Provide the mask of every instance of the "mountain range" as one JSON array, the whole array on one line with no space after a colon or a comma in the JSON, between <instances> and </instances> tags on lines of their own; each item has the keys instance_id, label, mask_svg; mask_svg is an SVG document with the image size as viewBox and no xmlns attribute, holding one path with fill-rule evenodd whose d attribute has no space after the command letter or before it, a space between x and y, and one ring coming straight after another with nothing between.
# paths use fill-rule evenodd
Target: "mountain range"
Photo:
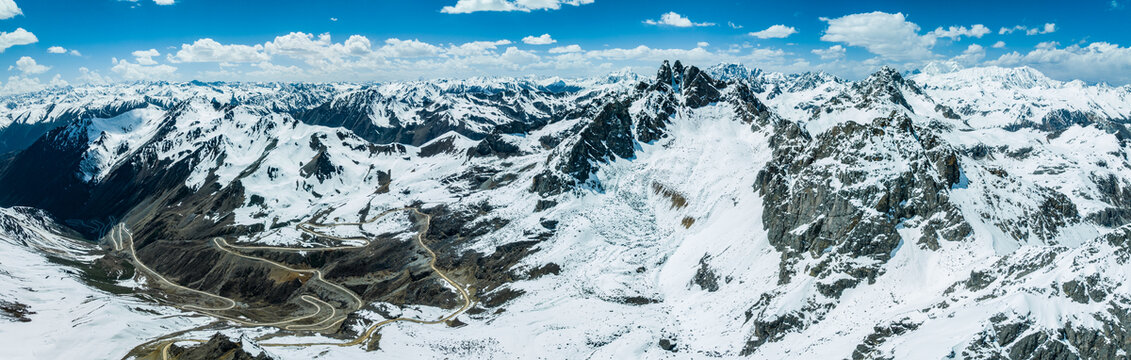
<instances>
[{"instance_id":1,"label":"mountain range","mask_svg":"<svg viewBox=\"0 0 1131 360\"><path fill-rule=\"evenodd\" d=\"M785 75L727 63L706 68L665 61L654 75L619 73L593 78L481 78L372 84L182 83L153 82L56 88L0 98L0 274L0 336L27 346L0 349L3 358L273 358L281 359L397 357L456 358L830 358L1115 359L1131 353L1131 128L1131 87L1056 81L1031 68L964 67L935 62L914 73L884 68L857 82L818 72Z\"/></svg>"}]
</instances>

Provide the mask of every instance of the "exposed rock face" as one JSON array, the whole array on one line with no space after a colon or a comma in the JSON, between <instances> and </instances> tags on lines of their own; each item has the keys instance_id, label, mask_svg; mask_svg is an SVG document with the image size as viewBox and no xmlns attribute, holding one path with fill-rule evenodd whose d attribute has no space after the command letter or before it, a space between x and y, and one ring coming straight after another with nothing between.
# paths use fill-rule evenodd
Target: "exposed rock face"
<instances>
[{"instance_id":1,"label":"exposed rock face","mask_svg":"<svg viewBox=\"0 0 1131 360\"><path fill-rule=\"evenodd\" d=\"M240 344L233 341L229 338L217 332L206 342L202 344L193 346L183 347L175 345L170 346L169 353L174 359L189 360L267 360L274 359L265 352L260 352L256 355L252 355L243 348Z\"/></svg>"},{"instance_id":2,"label":"exposed rock face","mask_svg":"<svg viewBox=\"0 0 1131 360\"><path fill-rule=\"evenodd\" d=\"M29 322L32 320L27 316L35 314L35 312L30 310L30 307L22 303L3 300L0 300L0 318L3 318L7 320L21 322Z\"/></svg>"},{"instance_id":3,"label":"exposed rock face","mask_svg":"<svg viewBox=\"0 0 1131 360\"><path fill-rule=\"evenodd\" d=\"M763 222L767 228L770 243L782 253L778 284L790 283L797 276L816 277L816 290L822 297L811 301L833 305L844 290L863 282L872 282L882 271L883 265L904 243L897 229L902 226L926 228L918 246L937 249L939 240L958 241L971 234L970 225L964 221L956 206L949 202L947 194L949 189L959 183L961 174L955 150L944 145L927 129L914 126L908 117L894 114L886 118L877 118L869 126L848 121L812 138L793 123L776 123L770 145L775 149L773 159L758 176L756 188L764 198ZM766 330L757 341L765 341L764 336L773 337L774 331ZM769 327L782 321L776 321L764 324Z\"/></svg>"},{"instance_id":4,"label":"exposed rock face","mask_svg":"<svg viewBox=\"0 0 1131 360\"><path fill-rule=\"evenodd\" d=\"M520 150L517 146L506 141L500 134L494 133L486 137L478 144L473 148L468 150L468 156L476 157L493 156L503 158L521 154Z\"/></svg>"},{"instance_id":5,"label":"exposed rock face","mask_svg":"<svg viewBox=\"0 0 1131 360\"><path fill-rule=\"evenodd\" d=\"M705 256L699 260L699 266L692 281L702 289L711 292L719 291L719 284L720 278L710 267L708 263L710 256Z\"/></svg>"},{"instance_id":6,"label":"exposed rock face","mask_svg":"<svg viewBox=\"0 0 1131 360\"><path fill-rule=\"evenodd\" d=\"M544 196L558 194L573 186L585 184L599 189L602 185L591 176L596 170L596 166L600 163L611 161L615 158L629 159L634 156L632 129L632 120L628 112L628 104L621 102L615 102L606 105L598 115L581 131L574 144L563 156L556 170L565 176L548 171L536 176L532 190Z\"/></svg>"},{"instance_id":7,"label":"exposed rock face","mask_svg":"<svg viewBox=\"0 0 1131 360\"><path fill-rule=\"evenodd\" d=\"M1131 187L1124 181L1117 178L1114 175L1110 174L1104 177L1096 176L1092 179L1097 186L1104 202L1112 205L1112 207L1106 208L1096 213L1088 214L1088 219L1109 227L1116 227L1126 224L1131 223Z\"/></svg>"},{"instance_id":8,"label":"exposed rock face","mask_svg":"<svg viewBox=\"0 0 1131 360\"><path fill-rule=\"evenodd\" d=\"M896 69L885 67L861 81L854 83L849 90L835 96L826 101L819 107L812 108L814 118L820 117L825 114L851 107L862 110L876 110L905 111L913 114L916 110L908 103L907 96L913 95L924 96L923 90L918 87L913 80L905 78ZM945 110L941 108L937 110Z\"/></svg>"},{"instance_id":9,"label":"exposed rock face","mask_svg":"<svg viewBox=\"0 0 1131 360\"><path fill-rule=\"evenodd\" d=\"M635 93L625 99L609 100L577 136L568 151L563 155L554 169L549 169L535 177L531 190L543 196L557 195L580 184L601 190L601 184L590 176L599 164L609 162L615 158L630 159L634 157L635 140L644 143L652 143L665 137L665 130L678 109L694 109L725 101L733 105L746 121L765 120L770 117L770 110L751 93L745 81L736 80L737 90L724 96L723 90L729 86L727 82L712 79L707 73L694 66L685 66L678 61L671 65L665 60L657 73L656 79L650 83L639 83ZM629 113L634 103L639 106L635 112ZM561 141L553 141L555 146Z\"/></svg>"},{"instance_id":10,"label":"exposed rock face","mask_svg":"<svg viewBox=\"0 0 1131 360\"><path fill-rule=\"evenodd\" d=\"M868 335L854 350L852 354L852 360L858 360L879 358L883 355L876 352L876 348L892 337L902 335L917 329L920 326L916 323L905 321L896 322L883 326L874 326L872 334Z\"/></svg>"},{"instance_id":11,"label":"exposed rock face","mask_svg":"<svg viewBox=\"0 0 1131 360\"><path fill-rule=\"evenodd\" d=\"M967 358L1047 359L1121 359L1131 350L1131 335L1127 330L1131 324L1131 316L1125 307L1113 305L1106 317L1100 320L1103 324L1101 329L1087 328L1070 323L1059 329L1042 328L1033 323L1032 319L1020 318L999 314L991 318L992 327L979 335L960 355Z\"/></svg>"},{"instance_id":12,"label":"exposed rock face","mask_svg":"<svg viewBox=\"0 0 1131 360\"><path fill-rule=\"evenodd\" d=\"M312 136L311 143L311 148L318 151L316 155L304 164L300 170L300 176L307 178L314 176L320 183L330 179L336 174L341 173L341 168L333 163L330 158L331 157L327 150L326 146L322 144L318 138Z\"/></svg>"},{"instance_id":13,"label":"exposed rock face","mask_svg":"<svg viewBox=\"0 0 1131 360\"><path fill-rule=\"evenodd\" d=\"M947 197L947 190L959 181L960 170L954 151L942 145L925 129L914 127L907 117L877 118L870 126L847 122L812 139L791 124L781 124L775 138L775 158L759 175L758 189L766 199L763 220L768 229L771 244L783 252L786 260L806 254L821 260L810 272L811 276L825 277L842 272L853 275L854 281L822 288L825 295L835 297L847 286L875 277L877 269L866 266L860 267L840 262L838 255L852 258L868 257L883 263L902 241L895 228L909 219L937 229L936 235L925 240L927 247L941 238L952 241L960 240L971 232ZM789 282L793 272L783 267L781 282Z\"/></svg>"}]
</instances>

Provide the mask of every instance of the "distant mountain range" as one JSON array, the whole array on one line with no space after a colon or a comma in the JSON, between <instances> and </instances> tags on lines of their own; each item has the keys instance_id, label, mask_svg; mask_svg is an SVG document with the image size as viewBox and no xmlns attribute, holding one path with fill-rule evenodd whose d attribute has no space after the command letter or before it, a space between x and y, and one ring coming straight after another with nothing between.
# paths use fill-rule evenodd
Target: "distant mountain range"
<instances>
[{"instance_id":1,"label":"distant mountain range","mask_svg":"<svg viewBox=\"0 0 1131 360\"><path fill-rule=\"evenodd\" d=\"M939 62L910 74L887 67L857 82L822 73L780 74L727 63L705 68L664 61L655 75L616 74L588 79L484 78L377 84L140 83L59 88L0 98L0 273L17 275L0 280L0 335L29 346L0 350L0 357L161 358L163 351L188 360L231 351L247 358L372 358L374 350L387 357L468 358L997 358L1020 359L1125 358L1131 351L1131 128L1131 88L1051 80L1032 68L967 68ZM99 308L52 305L56 298L85 298ZM438 324L381 321L396 318L435 320ZM84 350L50 350L56 340Z\"/></svg>"}]
</instances>

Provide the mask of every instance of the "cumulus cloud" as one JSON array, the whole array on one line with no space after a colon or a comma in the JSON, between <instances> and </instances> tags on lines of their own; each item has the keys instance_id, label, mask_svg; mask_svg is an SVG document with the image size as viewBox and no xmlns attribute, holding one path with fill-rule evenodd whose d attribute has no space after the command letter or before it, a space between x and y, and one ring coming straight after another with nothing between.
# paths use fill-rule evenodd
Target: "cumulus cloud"
<instances>
[{"instance_id":1,"label":"cumulus cloud","mask_svg":"<svg viewBox=\"0 0 1131 360\"><path fill-rule=\"evenodd\" d=\"M37 38L33 33L29 32L22 28L18 28L12 32L0 32L0 53L3 53L7 49L13 46L32 44L38 42Z\"/></svg>"},{"instance_id":2,"label":"cumulus cloud","mask_svg":"<svg viewBox=\"0 0 1131 360\"><path fill-rule=\"evenodd\" d=\"M529 12L533 10L555 10L560 9L562 5L567 5L578 6L586 4L591 4L595 0L458 0L454 5L442 7L441 12L451 14L459 14L486 11L518 11Z\"/></svg>"},{"instance_id":3,"label":"cumulus cloud","mask_svg":"<svg viewBox=\"0 0 1131 360\"><path fill-rule=\"evenodd\" d=\"M110 78L105 77L98 72L97 71L93 71L85 67L80 67L79 69L80 75L76 79L79 83L96 84L105 84L111 82Z\"/></svg>"},{"instance_id":4,"label":"cumulus cloud","mask_svg":"<svg viewBox=\"0 0 1131 360\"><path fill-rule=\"evenodd\" d=\"M385 41L385 45L378 50L378 53L386 57L405 58L427 57L436 55L441 51L440 47L424 42L415 39L411 40L402 40L395 38L390 38Z\"/></svg>"},{"instance_id":5,"label":"cumulus cloud","mask_svg":"<svg viewBox=\"0 0 1131 360\"><path fill-rule=\"evenodd\" d=\"M69 85L60 75L56 74L48 83L44 84L38 78L25 76L13 76L9 77L7 82L0 88L0 94L24 93L42 90L51 87L65 86Z\"/></svg>"},{"instance_id":6,"label":"cumulus cloud","mask_svg":"<svg viewBox=\"0 0 1131 360\"><path fill-rule=\"evenodd\" d=\"M1017 31L1023 32L1027 35L1032 35L1045 34L1052 33L1056 31L1056 27L1055 23L1047 23L1042 27L1038 27L1030 28L1026 26L1022 25L1018 25L1011 27L1002 27L998 33L1003 35L1006 34L1010 34Z\"/></svg>"},{"instance_id":7,"label":"cumulus cloud","mask_svg":"<svg viewBox=\"0 0 1131 360\"><path fill-rule=\"evenodd\" d=\"M728 21L727 24L730 28L735 29L741 29L744 27L741 25L739 25L733 22Z\"/></svg>"},{"instance_id":8,"label":"cumulus cloud","mask_svg":"<svg viewBox=\"0 0 1131 360\"><path fill-rule=\"evenodd\" d=\"M176 63L184 62L188 63L203 62L224 62L231 63L254 62L261 62L269 60L269 56L263 52L264 47L258 44L253 46L243 45L224 45L210 38L204 38L196 41L192 44L182 44L180 50L175 54L169 55L169 61Z\"/></svg>"},{"instance_id":9,"label":"cumulus cloud","mask_svg":"<svg viewBox=\"0 0 1131 360\"><path fill-rule=\"evenodd\" d=\"M875 54L887 59L903 61L908 60L922 60L933 56L930 48L934 46L936 39L932 36L919 36L920 27L914 23L907 21L902 13L891 13L878 12L855 14L833 19L820 18L828 23L828 27L821 40L831 42L840 42L852 46L860 46Z\"/></svg>"},{"instance_id":10,"label":"cumulus cloud","mask_svg":"<svg viewBox=\"0 0 1131 360\"><path fill-rule=\"evenodd\" d=\"M722 62L747 64L770 70L800 70L809 65L802 59L788 59L789 54L782 50L752 47L709 49L710 44L697 42L694 48L653 48L645 46L622 48L607 48L587 51L577 44L553 47L545 51L522 50L507 40L476 41L461 43L431 43L416 39L370 39L360 35L351 36L344 41L336 42L327 34L320 35L295 32L259 44L221 44L209 39L198 40L166 55L154 49L140 51L131 58L114 60L110 71L116 79L135 80L177 80L185 70L171 65L193 62L218 64L218 67L199 68L194 65L191 77L203 80L288 81L353 81L376 80L383 81L446 77L491 76L524 76L537 74L567 76L599 75L615 69L638 66L651 72L661 60L677 59L706 66ZM97 72L88 71L86 81L98 81ZM160 55L165 55L166 63L162 65Z\"/></svg>"},{"instance_id":11,"label":"cumulus cloud","mask_svg":"<svg viewBox=\"0 0 1131 360\"><path fill-rule=\"evenodd\" d=\"M823 60L834 60L839 59L844 57L846 53L846 49L841 45L835 45L825 49L815 49L810 52L817 55Z\"/></svg>"},{"instance_id":12,"label":"cumulus cloud","mask_svg":"<svg viewBox=\"0 0 1131 360\"><path fill-rule=\"evenodd\" d=\"M154 0L154 3L158 5L173 5L175 2L175 0Z\"/></svg>"},{"instance_id":13,"label":"cumulus cloud","mask_svg":"<svg viewBox=\"0 0 1131 360\"><path fill-rule=\"evenodd\" d=\"M1085 46L1077 45L1071 45L1063 48L1054 42L1046 42L1040 44L1031 51L1027 53L1012 52L1001 56L996 60L988 61L987 64L1011 67L1018 66L1031 66L1043 72L1052 77L1064 80L1077 79L1092 82L1102 82L1131 83L1131 48L1105 42L1094 42Z\"/></svg>"},{"instance_id":14,"label":"cumulus cloud","mask_svg":"<svg viewBox=\"0 0 1131 360\"><path fill-rule=\"evenodd\" d=\"M970 44L964 52L953 59L953 60L964 65L975 65L985 57L985 48L977 44Z\"/></svg>"},{"instance_id":15,"label":"cumulus cloud","mask_svg":"<svg viewBox=\"0 0 1131 360\"><path fill-rule=\"evenodd\" d=\"M1028 35L1045 34L1052 33L1056 31L1056 25L1053 23L1047 23L1041 28L1036 28L1030 29L1025 33Z\"/></svg>"},{"instance_id":16,"label":"cumulus cloud","mask_svg":"<svg viewBox=\"0 0 1131 360\"><path fill-rule=\"evenodd\" d=\"M160 52L155 49L151 49L147 50L140 50L132 52L131 56L134 56L138 64L147 66L157 64L156 60L153 60L153 56L154 57L160 56Z\"/></svg>"},{"instance_id":17,"label":"cumulus cloud","mask_svg":"<svg viewBox=\"0 0 1131 360\"><path fill-rule=\"evenodd\" d=\"M22 11L13 0L0 0L0 20L9 19L14 17L18 15L22 15Z\"/></svg>"},{"instance_id":18,"label":"cumulus cloud","mask_svg":"<svg viewBox=\"0 0 1131 360\"><path fill-rule=\"evenodd\" d=\"M1016 31L1024 31L1028 29L1026 26L1018 25L1017 25L1013 27L1003 27L998 31L999 35L1010 34Z\"/></svg>"},{"instance_id":19,"label":"cumulus cloud","mask_svg":"<svg viewBox=\"0 0 1131 360\"><path fill-rule=\"evenodd\" d=\"M446 55L459 56L464 56L487 55L492 50L494 50L502 46L511 44L513 42L503 39L505 40L489 41L475 41L457 45L450 45L446 50Z\"/></svg>"},{"instance_id":20,"label":"cumulus cloud","mask_svg":"<svg viewBox=\"0 0 1131 360\"><path fill-rule=\"evenodd\" d=\"M1006 45L1007 44L1003 41L998 41L991 46L994 48L1004 48Z\"/></svg>"},{"instance_id":21,"label":"cumulus cloud","mask_svg":"<svg viewBox=\"0 0 1131 360\"><path fill-rule=\"evenodd\" d=\"M964 26L951 26L945 29L940 27L928 34L937 38L949 38L955 40L959 40L963 36L976 38L980 38L992 31L989 28L981 24L977 24L968 28Z\"/></svg>"},{"instance_id":22,"label":"cumulus cloud","mask_svg":"<svg viewBox=\"0 0 1131 360\"><path fill-rule=\"evenodd\" d=\"M67 52L68 51L64 48L60 46L52 46L47 49L48 53L57 54L63 54Z\"/></svg>"},{"instance_id":23,"label":"cumulus cloud","mask_svg":"<svg viewBox=\"0 0 1131 360\"><path fill-rule=\"evenodd\" d=\"M583 51L581 47L575 44L570 45L566 46L555 47L549 50L549 53L554 54L571 53L575 53Z\"/></svg>"},{"instance_id":24,"label":"cumulus cloud","mask_svg":"<svg viewBox=\"0 0 1131 360\"><path fill-rule=\"evenodd\" d=\"M558 42L554 39L548 34L544 34L536 37L534 36L527 36L522 39L523 43L534 45L547 45L552 44Z\"/></svg>"},{"instance_id":25,"label":"cumulus cloud","mask_svg":"<svg viewBox=\"0 0 1131 360\"><path fill-rule=\"evenodd\" d=\"M18 59L14 68L19 70L22 74L27 75L32 75L44 73L50 69L50 66L46 66L39 64L32 57L24 56ZM9 69L12 70L11 66Z\"/></svg>"},{"instance_id":26,"label":"cumulus cloud","mask_svg":"<svg viewBox=\"0 0 1131 360\"><path fill-rule=\"evenodd\" d=\"M654 25L662 25L678 27L694 27L713 26L716 24L707 22L699 23L692 22L691 20L675 12L670 12L663 14L659 20L655 20L649 19L644 21L645 24Z\"/></svg>"},{"instance_id":27,"label":"cumulus cloud","mask_svg":"<svg viewBox=\"0 0 1131 360\"><path fill-rule=\"evenodd\" d=\"M748 33L750 35L761 39L776 38L784 38L796 33L798 31L794 28L779 24L780 25L773 25L766 29L761 31Z\"/></svg>"},{"instance_id":28,"label":"cumulus cloud","mask_svg":"<svg viewBox=\"0 0 1131 360\"><path fill-rule=\"evenodd\" d=\"M134 81L141 80L168 80L173 78L176 72L177 68L173 66L165 64L146 65L139 63L132 63L127 60L114 58L111 62L115 65L110 70L126 80Z\"/></svg>"}]
</instances>

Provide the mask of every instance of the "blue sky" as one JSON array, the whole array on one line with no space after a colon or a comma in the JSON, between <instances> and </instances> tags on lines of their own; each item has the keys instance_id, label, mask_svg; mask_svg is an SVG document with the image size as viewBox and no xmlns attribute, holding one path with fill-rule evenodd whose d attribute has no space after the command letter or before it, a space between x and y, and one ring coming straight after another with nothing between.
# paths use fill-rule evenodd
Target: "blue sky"
<instances>
[{"instance_id":1,"label":"blue sky","mask_svg":"<svg viewBox=\"0 0 1131 360\"><path fill-rule=\"evenodd\" d=\"M705 66L727 61L783 72L822 70L854 80L885 64L910 71L932 61L953 61L966 66L1032 66L1056 79L1123 84L1131 82L1131 34L1126 28L1131 16L1121 0L1039 1L717 1L531 0L311 1L149 0L0 0L0 61L8 65L2 93L63 84L143 80L320 81L382 81L442 77L551 75L572 76L596 75L626 69L650 74L662 59L678 59Z\"/></svg>"}]
</instances>

